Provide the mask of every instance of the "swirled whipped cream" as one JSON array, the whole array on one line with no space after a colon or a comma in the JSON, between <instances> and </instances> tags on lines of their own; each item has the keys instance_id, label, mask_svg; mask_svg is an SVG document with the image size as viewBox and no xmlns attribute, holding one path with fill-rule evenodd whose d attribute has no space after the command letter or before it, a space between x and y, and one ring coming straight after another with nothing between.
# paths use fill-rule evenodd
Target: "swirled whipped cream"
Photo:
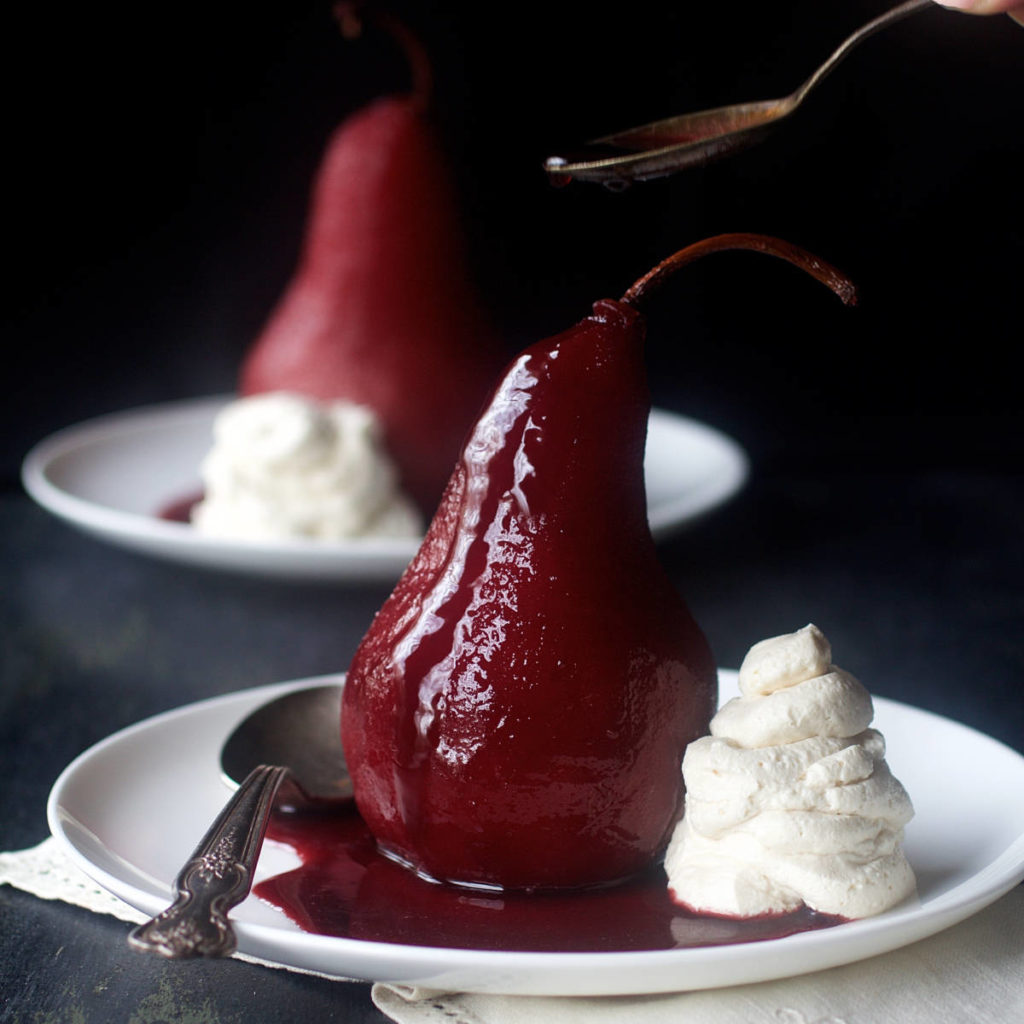
<instances>
[{"instance_id":1,"label":"swirled whipped cream","mask_svg":"<svg viewBox=\"0 0 1024 1024\"><path fill-rule=\"evenodd\" d=\"M831 664L830 643L816 626L810 625L794 633L765 640L750 649L738 673L741 696L726 703L711 722L711 735L690 743L682 763L687 796L685 814L675 831L664 861L671 891L677 902L706 913L743 917L785 912L804 905L821 912L849 918L870 917L896 904L915 891L915 878L901 848L903 829L914 813L906 791L888 770L882 734L869 727L874 715L870 695L852 675Z\"/></svg>"},{"instance_id":2,"label":"swirled whipped cream","mask_svg":"<svg viewBox=\"0 0 1024 1024\"><path fill-rule=\"evenodd\" d=\"M365 407L341 401L324 403L290 393L278 392L251 396L229 403L214 420L212 448L200 466L205 495L191 512L194 528L207 534L238 539L267 540L298 538L337 540L361 537L417 537L422 531L422 522L412 502L399 491L396 468L382 445L380 425L374 413Z\"/></svg>"}]
</instances>

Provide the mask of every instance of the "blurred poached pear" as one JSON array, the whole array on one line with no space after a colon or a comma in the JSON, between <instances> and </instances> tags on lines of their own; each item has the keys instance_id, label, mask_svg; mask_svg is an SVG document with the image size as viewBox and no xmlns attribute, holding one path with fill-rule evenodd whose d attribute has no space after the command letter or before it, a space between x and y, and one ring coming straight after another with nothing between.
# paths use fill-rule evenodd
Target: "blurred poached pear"
<instances>
[{"instance_id":1,"label":"blurred poached pear","mask_svg":"<svg viewBox=\"0 0 1024 1024\"><path fill-rule=\"evenodd\" d=\"M350 116L332 134L316 178L302 253L293 277L245 359L240 376L240 392L291 391L322 400L343 399L370 407L382 421L386 446L399 467L403 486L428 516L433 513L465 434L479 410L502 360L500 344L470 279L463 232L452 181L428 117L429 69L414 41L401 27L387 23L405 45L415 72L410 94L380 97Z\"/></svg>"}]
</instances>

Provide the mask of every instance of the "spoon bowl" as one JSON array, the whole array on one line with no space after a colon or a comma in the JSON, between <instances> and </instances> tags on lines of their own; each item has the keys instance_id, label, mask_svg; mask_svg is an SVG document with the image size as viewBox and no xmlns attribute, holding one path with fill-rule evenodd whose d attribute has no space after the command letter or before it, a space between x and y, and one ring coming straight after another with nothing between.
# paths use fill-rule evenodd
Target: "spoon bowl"
<instances>
[{"instance_id":1,"label":"spoon bowl","mask_svg":"<svg viewBox=\"0 0 1024 1024\"><path fill-rule=\"evenodd\" d=\"M293 691L265 704L249 715L235 728L223 745L220 757L222 774L229 785L238 787L254 769L265 764L287 766L292 778L307 799L315 801L352 799L352 783L346 767L340 737L340 708L342 689L340 685L328 684Z\"/></svg>"},{"instance_id":2,"label":"spoon bowl","mask_svg":"<svg viewBox=\"0 0 1024 1024\"><path fill-rule=\"evenodd\" d=\"M129 934L129 946L140 952L154 952L172 959L230 956L238 944L227 913L248 896L270 816L274 806L293 808L342 804L352 799L352 784L345 764L340 737L341 685L324 685L293 691L256 709L235 728L221 750L221 768L225 781L238 787L175 879L173 901L167 909Z\"/></svg>"},{"instance_id":3,"label":"spoon bowl","mask_svg":"<svg viewBox=\"0 0 1024 1024\"><path fill-rule=\"evenodd\" d=\"M545 170L553 184L564 185L573 180L598 182L612 189L623 188L634 182L663 177L688 167L706 163L757 142L769 128L795 111L809 93L858 44L881 29L918 11L936 6L932 0L907 0L870 21L848 37L814 73L794 92L779 99L734 104L673 117L602 137L588 144L588 151L579 157L552 156L545 162Z\"/></svg>"}]
</instances>

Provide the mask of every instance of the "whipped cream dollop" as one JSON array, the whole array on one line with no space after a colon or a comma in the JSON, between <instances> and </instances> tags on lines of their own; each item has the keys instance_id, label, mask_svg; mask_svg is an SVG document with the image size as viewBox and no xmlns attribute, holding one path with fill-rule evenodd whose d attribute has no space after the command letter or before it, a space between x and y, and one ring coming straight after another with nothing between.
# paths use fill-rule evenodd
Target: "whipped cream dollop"
<instances>
[{"instance_id":1,"label":"whipped cream dollop","mask_svg":"<svg viewBox=\"0 0 1024 1024\"><path fill-rule=\"evenodd\" d=\"M205 495L192 511L192 525L202 533L238 539L267 540L298 538L337 540L361 537L418 537L423 530L421 519L412 502L399 490L397 470L383 446L379 421L369 408L342 401L325 403L291 393L279 392L248 396L229 403L214 420L212 448L200 466Z\"/></svg>"},{"instance_id":2,"label":"whipped cream dollop","mask_svg":"<svg viewBox=\"0 0 1024 1024\"><path fill-rule=\"evenodd\" d=\"M816 626L810 625L794 633L762 641L750 649L738 673L741 696L726 703L711 722L711 734L688 745L683 764L686 798L685 813L670 842L665 862L671 892L678 902L705 913L746 917L790 911L804 905L821 912L849 918L870 917L900 902L915 891L915 877L902 851L903 826L914 816L910 798L887 767L883 735L870 727L874 707L866 689L851 675L832 664L830 643Z\"/></svg>"}]
</instances>

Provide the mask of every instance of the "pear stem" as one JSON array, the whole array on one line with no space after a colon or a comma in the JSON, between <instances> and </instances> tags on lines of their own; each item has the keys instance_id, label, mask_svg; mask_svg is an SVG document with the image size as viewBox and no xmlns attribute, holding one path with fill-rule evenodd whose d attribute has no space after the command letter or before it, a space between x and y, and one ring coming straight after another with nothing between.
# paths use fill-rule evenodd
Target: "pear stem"
<instances>
[{"instance_id":1,"label":"pear stem","mask_svg":"<svg viewBox=\"0 0 1024 1024\"><path fill-rule=\"evenodd\" d=\"M856 305L857 298L855 286L845 274L808 251L781 239L765 235L746 233L725 233L692 244L668 257L633 284L620 300L634 307L641 303L670 276L682 267L710 253L738 249L758 251L786 260L827 286L847 305Z\"/></svg>"},{"instance_id":2,"label":"pear stem","mask_svg":"<svg viewBox=\"0 0 1024 1024\"><path fill-rule=\"evenodd\" d=\"M360 38L367 21L371 21L391 36L403 51L409 68L411 79L410 95L419 111L424 112L429 108L433 91L433 73L431 64L424 47L418 38L398 19L387 14L360 0L338 0L333 7L333 12L343 38L350 40Z\"/></svg>"}]
</instances>

